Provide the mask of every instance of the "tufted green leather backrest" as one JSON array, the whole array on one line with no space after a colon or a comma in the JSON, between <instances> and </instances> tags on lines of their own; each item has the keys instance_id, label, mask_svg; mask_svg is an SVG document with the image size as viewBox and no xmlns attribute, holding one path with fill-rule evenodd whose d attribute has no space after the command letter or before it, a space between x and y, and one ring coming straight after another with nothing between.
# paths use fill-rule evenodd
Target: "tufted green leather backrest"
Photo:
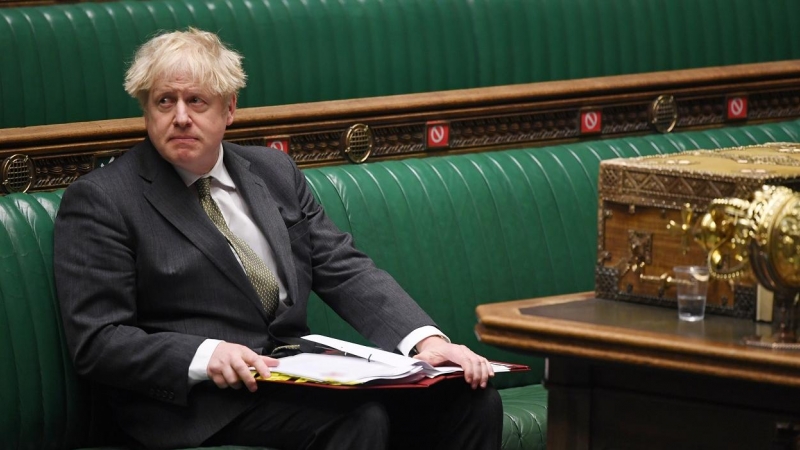
<instances>
[{"instance_id":1,"label":"tufted green leather backrest","mask_svg":"<svg viewBox=\"0 0 800 450\"><path fill-rule=\"evenodd\" d=\"M192 26L213 31L242 53L249 82L241 94L239 107L249 107L466 88L800 58L800 36L790 32L793 18L800 17L800 2L793 0L447 0L298 0L149 0L73 4L0 9L0 128L140 116L138 105L122 89L124 71L136 48L158 31Z\"/></svg>"},{"instance_id":2,"label":"tufted green leather backrest","mask_svg":"<svg viewBox=\"0 0 800 450\"><path fill-rule=\"evenodd\" d=\"M22 448L39 449L73 447L85 438L88 413L87 392L77 380L65 346L53 279L53 222L61 197L61 191L53 193L17 194L0 198L0 362L0 444L0 448Z\"/></svg>"},{"instance_id":3,"label":"tufted green leather backrest","mask_svg":"<svg viewBox=\"0 0 800 450\"><path fill-rule=\"evenodd\" d=\"M591 290L596 252L597 176L600 161L608 158L668 153L691 149L725 147L775 141L800 141L800 121L755 126L591 142L544 148L512 150L304 170L313 191L333 220L344 230L353 234L357 246L372 256L379 265L393 274L454 341L461 342L492 358L527 363L535 370L518 377L503 374L495 379L499 387L538 382L542 374L542 360L502 351L476 342L473 332L476 304ZM0 448L60 449L86 445L89 414L88 392L75 376L64 342L54 288L52 262L52 230L61 192L0 196L0 413ZM310 326L315 332L360 341L353 330L318 300L312 301L309 313Z\"/></svg>"}]
</instances>

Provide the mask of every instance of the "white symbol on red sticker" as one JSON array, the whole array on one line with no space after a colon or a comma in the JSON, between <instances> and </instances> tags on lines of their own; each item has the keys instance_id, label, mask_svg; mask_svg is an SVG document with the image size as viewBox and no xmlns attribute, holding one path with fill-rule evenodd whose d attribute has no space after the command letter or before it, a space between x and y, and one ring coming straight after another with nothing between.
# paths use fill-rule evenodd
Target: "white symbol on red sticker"
<instances>
[{"instance_id":1,"label":"white symbol on red sticker","mask_svg":"<svg viewBox=\"0 0 800 450\"><path fill-rule=\"evenodd\" d=\"M438 125L431 128L430 135L431 141L436 144L437 144L441 143L445 135L443 126Z\"/></svg>"},{"instance_id":2,"label":"white symbol on red sticker","mask_svg":"<svg viewBox=\"0 0 800 450\"><path fill-rule=\"evenodd\" d=\"M741 98L737 98L732 100L731 105L731 113L736 116L740 115L743 111L744 106Z\"/></svg>"},{"instance_id":3,"label":"white symbol on red sticker","mask_svg":"<svg viewBox=\"0 0 800 450\"><path fill-rule=\"evenodd\" d=\"M289 152L288 151L288 141L282 140L273 140L268 143L267 146L271 148L279 150L285 153Z\"/></svg>"},{"instance_id":4,"label":"white symbol on red sticker","mask_svg":"<svg viewBox=\"0 0 800 450\"><path fill-rule=\"evenodd\" d=\"M747 119L747 97L732 97L728 99L728 119Z\"/></svg>"},{"instance_id":5,"label":"white symbol on red sticker","mask_svg":"<svg viewBox=\"0 0 800 450\"><path fill-rule=\"evenodd\" d=\"M428 127L427 137L427 141L428 147L447 147L449 144L449 124L434 124L436 125L430 124Z\"/></svg>"},{"instance_id":6,"label":"white symbol on red sticker","mask_svg":"<svg viewBox=\"0 0 800 450\"><path fill-rule=\"evenodd\" d=\"M733 97L728 100L728 119L739 119L747 117L747 97Z\"/></svg>"},{"instance_id":7,"label":"white symbol on red sticker","mask_svg":"<svg viewBox=\"0 0 800 450\"><path fill-rule=\"evenodd\" d=\"M601 114L596 111L586 111L581 114L581 133L597 133L601 131Z\"/></svg>"}]
</instances>

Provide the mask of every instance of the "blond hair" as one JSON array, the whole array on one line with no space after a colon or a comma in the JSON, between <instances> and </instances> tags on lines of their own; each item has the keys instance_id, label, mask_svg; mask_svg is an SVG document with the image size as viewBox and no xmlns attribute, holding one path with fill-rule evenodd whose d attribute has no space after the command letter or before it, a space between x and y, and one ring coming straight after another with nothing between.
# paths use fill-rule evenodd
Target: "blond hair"
<instances>
[{"instance_id":1,"label":"blond hair","mask_svg":"<svg viewBox=\"0 0 800 450\"><path fill-rule=\"evenodd\" d=\"M245 86L246 77L241 64L242 56L224 45L216 34L189 27L186 31L175 31L159 35L151 39L139 48L130 67L126 73L124 87L127 93L138 100L141 106L145 106L149 92L157 80L163 77L169 79L178 76L187 76L194 82L208 90L211 94L229 98Z\"/></svg>"}]
</instances>

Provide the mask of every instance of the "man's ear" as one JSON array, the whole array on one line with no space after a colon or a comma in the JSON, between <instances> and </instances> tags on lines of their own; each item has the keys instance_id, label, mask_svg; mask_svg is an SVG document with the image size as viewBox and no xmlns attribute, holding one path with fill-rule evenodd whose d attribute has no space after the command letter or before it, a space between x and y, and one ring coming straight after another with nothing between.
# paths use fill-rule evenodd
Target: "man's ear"
<instances>
[{"instance_id":1,"label":"man's ear","mask_svg":"<svg viewBox=\"0 0 800 450\"><path fill-rule=\"evenodd\" d=\"M226 125L229 126L233 123L236 108L237 100L237 94L233 94L230 99L228 103L227 112L227 116Z\"/></svg>"}]
</instances>

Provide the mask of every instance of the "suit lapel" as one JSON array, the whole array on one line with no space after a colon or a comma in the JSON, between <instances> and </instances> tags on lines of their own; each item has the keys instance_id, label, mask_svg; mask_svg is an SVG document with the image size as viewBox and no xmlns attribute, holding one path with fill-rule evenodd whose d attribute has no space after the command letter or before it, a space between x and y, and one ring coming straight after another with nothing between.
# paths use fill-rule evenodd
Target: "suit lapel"
<instances>
[{"instance_id":1,"label":"suit lapel","mask_svg":"<svg viewBox=\"0 0 800 450\"><path fill-rule=\"evenodd\" d=\"M161 158L148 139L142 145L150 148L142 148L139 153L140 175L151 183L144 190L144 196L163 217L167 220L207 257L248 298L253 302L266 322L268 319L256 293L226 240L209 219L199 203L196 193L186 186L170 164Z\"/></svg>"},{"instance_id":2,"label":"suit lapel","mask_svg":"<svg viewBox=\"0 0 800 450\"><path fill-rule=\"evenodd\" d=\"M225 142L225 164L239 191L248 206L253 219L266 238L274 254L276 264L280 273L278 274L287 290L287 296L290 302L295 299L298 291L297 282L287 228L282 218L280 207L271 194L264 181L250 170L250 162L240 156Z\"/></svg>"}]
</instances>

